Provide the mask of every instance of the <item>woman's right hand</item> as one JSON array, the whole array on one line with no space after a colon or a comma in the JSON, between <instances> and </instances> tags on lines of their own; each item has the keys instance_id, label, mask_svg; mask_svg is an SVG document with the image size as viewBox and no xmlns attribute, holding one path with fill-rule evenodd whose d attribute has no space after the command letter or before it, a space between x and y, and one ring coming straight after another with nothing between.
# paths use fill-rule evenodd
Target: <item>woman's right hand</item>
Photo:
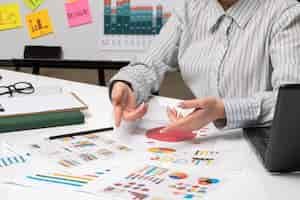
<instances>
[{"instance_id":1,"label":"woman's right hand","mask_svg":"<svg viewBox=\"0 0 300 200\"><path fill-rule=\"evenodd\" d=\"M115 123L116 127L120 126L122 120L130 121L134 121L141 118L146 114L147 110L147 104L143 103L137 107L136 103L136 99L134 94L131 88L126 84L120 81L115 83L114 83L111 94L111 98L114 112Z\"/></svg>"}]
</instances>

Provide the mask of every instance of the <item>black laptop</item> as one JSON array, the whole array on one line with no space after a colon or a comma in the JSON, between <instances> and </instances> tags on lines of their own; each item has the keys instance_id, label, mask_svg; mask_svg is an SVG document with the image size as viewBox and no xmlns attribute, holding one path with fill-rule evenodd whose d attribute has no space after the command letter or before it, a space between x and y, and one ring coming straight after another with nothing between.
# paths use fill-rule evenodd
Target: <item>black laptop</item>
<instances>
[{"instance_id":1,"label":"black laptop","mask_svg":"<svg viewBox=\"0 0 300 200\"><path fill-rule=\"evenodd\" d=\"M300 171L300 84L288 84L280 87L277 100L272 126L268 128L250 128L244 129L244 134L255 148L262 159L265 168L272 172L285 172Z\"/></svg>"}]
</instances>

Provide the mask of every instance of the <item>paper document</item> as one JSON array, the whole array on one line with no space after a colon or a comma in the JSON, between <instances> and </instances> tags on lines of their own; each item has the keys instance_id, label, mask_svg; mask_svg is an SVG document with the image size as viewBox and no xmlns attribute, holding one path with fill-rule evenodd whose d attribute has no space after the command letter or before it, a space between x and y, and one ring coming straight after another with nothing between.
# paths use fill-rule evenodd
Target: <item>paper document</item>
<instances>
[{"instance_id":1,"label":"paper document","mask_svg":"<svg viewBox=\"0 0 300 200\"><path fill-rule=\"evenodd\" d=\"M68 169L81 166L84 164L89 164L94 163L98 161L103 161L107 160L118 159L122 157L130 156L133 150L132 148L128 146L118 142L112 139L109 132L107 134L100 132L102 133L93 133L79 136L67 137L51 140L47 138L42 139L38 139L35 141L25 142L28 144L17 144L9 141L11 146L15 146L25 151L29 151L31 154L48 160L51 165L62 169Z\"/></svg>"}]
</instances>

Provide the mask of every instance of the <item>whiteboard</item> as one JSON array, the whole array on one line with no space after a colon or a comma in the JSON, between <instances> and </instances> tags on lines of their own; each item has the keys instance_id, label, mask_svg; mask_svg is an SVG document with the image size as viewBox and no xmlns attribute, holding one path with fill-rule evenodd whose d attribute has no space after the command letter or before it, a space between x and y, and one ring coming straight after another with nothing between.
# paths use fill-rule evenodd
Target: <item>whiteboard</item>
<instances>
[{"instance_id":1,"label":"whiteboard","mask_svg":"<svg viewBox=\"0 0 300 200\"><path fill-rule=\"evenodd\" d=\"M10 59L14 58L19 59L23 59L24 45L35 45L58 46L62 46L63 48L64 59L89 60L115 60L126 61L130 60L135 56L143 52L144 51L129 51L107 50L101 50L99 47L99 39L103 30L103 15L104 11L103 7L104 5L103 0L89 0L89 1L93 23L73 28L69 28L66 16L64 5L67 0L47 0L36 10L48 9L54 29L54 33L35 39L31 39L26 26L25 17L28 14L32 12L31 10L24 5L23 0L0 0L0 3L13 3L18 2L20 6L20 12L22 17L23 27L16 29L0 31L0 59Z\"/></svg>"}]
</instances>

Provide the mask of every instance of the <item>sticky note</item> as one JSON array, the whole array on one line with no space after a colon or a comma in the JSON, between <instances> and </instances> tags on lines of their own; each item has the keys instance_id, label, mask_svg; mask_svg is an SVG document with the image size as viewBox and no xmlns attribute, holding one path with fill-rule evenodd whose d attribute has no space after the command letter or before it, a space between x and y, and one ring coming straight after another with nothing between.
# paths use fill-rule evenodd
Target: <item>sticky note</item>
<instances>
[{"instance_id":1,"label":"sticky note","mask_svg":"<svg viewBox=\"0 0 300 200\"><path fill-rule=\"evenodd\" d=\"M45 0L24 0L25 5L32 10L34 10L38 8L44 1Z\"/></svg>"},{"instance_id":2,"label":"sticky note","mask_svg":"<svg viewBox=\"0 0 300 200\"><path fill-rule=\"evenodd\" d=\"M0 4L0 30L4 30L17 28L22 27L22 22L21 18L19 5L16 3L12 3L8 4Z\"/></svg>"},{"instance_id":3,"label":"sticky note","mask_svg":"<svg viewBox=\"0 0 300 200\"><path fill-rule=\"evenodd\" d=\"M53 33L53 28L50 16L47 9L45 9L38 12L32 13L27 15L26 18L26 23L28 28L29 34L32 39L40 37L48 34Z\"/></svg>"},{"instance_id":4,"label":"sticky note","mask_svg":"<svg viewBox=\"0 0 300 200\"><path fill-rule=\"evenodd\" d=\"M65 9L68 23L69 27L73 27L80 26L80 25L92 23L92 19L90 9L88 0L77 0L77 1L70 3L65 3Z\"/></svg>"}]
</instances>

